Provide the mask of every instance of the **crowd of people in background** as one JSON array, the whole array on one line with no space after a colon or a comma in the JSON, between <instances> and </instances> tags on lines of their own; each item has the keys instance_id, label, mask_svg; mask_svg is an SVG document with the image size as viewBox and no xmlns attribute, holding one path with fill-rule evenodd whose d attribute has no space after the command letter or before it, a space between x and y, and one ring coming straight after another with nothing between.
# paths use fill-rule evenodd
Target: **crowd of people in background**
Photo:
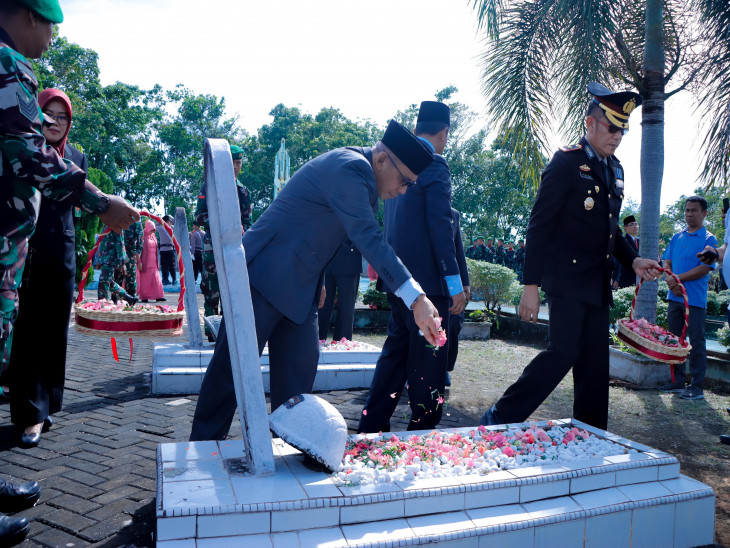
<instances>
[{"instance_id":1,"label":"crowd of people in background","mask_svg":"<svg viewBox=\"0 0 730 548\"><path fill-rule=\"evenodd\" d=\"M518 240L515 248L515 241L506 241L500 238L487 238L486 243L483 237L477 237L472 241L472 245L465 251L466 257L475 260L483 261L504 266L513 270L517 273L518 280L522 281L522 274L524 265L525 253L525 243L523 239Z\"/></svg>"}]
</instances>

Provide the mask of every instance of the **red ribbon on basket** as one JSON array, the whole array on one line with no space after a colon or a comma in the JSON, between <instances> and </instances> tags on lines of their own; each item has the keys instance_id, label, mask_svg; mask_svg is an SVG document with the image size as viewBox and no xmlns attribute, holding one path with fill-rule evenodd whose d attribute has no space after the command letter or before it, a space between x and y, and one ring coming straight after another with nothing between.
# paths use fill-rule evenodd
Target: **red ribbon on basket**
<instances>
[{"instance_id":1,"label":"red ribbon on basket","mask_svg":"<svg viewBox=\"0 0 730 548\"><path fill-rule=\"evenodd\" d=\"M684 300L685 308L685 313L683 329L679 341L680 346L684 346L686 333L688 328L689 307L687 294L683 285L676 274L669 269L657 267L657 271L665 273L673 278L678 284ZM627 338L622 337L620 332L619 337L625 342L642 353L650 357L664 359L659 354L647 348L643 347L639 348L635 343ZM640 278L637 285L629 314L629 320L633 320L633 314L635 307L635 302L644 279ZM671 382L675 383L674 367L675 363L670 362Z\"/></svg>"},{"instance_id":2,"label":"red ribbon on basket","mask_svg":"<svg viewBox=\"0 0 730 548\"><path fill-rule=\"evenodd\" d=\"M140 216L147 217L159 223L170 235L177 255L181 286L178 303L177 312L184 310L184 297L186 289L184 281L184 265L180 246L175 237L172 228L161 218L146 211L140 211ZM143 331L146 329L139 327L131 327L124 322L104 322L87 319L76 316L76 323L80 325L91 329L129 331ZM88 254L87 262L82 271L81 281L79 283L76 304L80 303L83 299L84 288L88 277L88 273L93 258L97 252L101 242L111 230L107 227L100 235L95 244ZM163 322L156 322L156 329L179 329L182 325L182 319ZM119 362L116 339L112 336L111 343L112 354L115 360ZM130 365L133 355L133 345L132 338L130 338Z\"/></svg>"}]
</instances>

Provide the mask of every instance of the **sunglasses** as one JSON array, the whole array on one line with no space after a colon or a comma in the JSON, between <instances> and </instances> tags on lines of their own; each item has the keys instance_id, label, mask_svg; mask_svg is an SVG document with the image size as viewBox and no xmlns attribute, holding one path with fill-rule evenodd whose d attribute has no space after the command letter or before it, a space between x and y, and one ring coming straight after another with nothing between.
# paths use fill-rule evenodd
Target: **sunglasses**
<instances>
[{"instance_id":1,"label":"sunglasses","mask_svg":"<svg viewBox=\"0 0 730 548\"><path fill-rule=\"evenodd\" d=\"M402 186L411 187L415 185L416 181L411 180L406 177L400 170L394 160L386 150L386 154L400 176L402 180Z\"/></svg>"},{"instance_id":2,"label":"sunglasses","mask_svg":"<svg viewBox=\"0 0 730 548\"><path fill-rule=\"evenodd\" d=\"M597 119L598 123L599 123L607 128L610 134L620 133L624 135L628 132L628 128L621 128L608 123L607 121Z\"/></svg>"}]
</instances>

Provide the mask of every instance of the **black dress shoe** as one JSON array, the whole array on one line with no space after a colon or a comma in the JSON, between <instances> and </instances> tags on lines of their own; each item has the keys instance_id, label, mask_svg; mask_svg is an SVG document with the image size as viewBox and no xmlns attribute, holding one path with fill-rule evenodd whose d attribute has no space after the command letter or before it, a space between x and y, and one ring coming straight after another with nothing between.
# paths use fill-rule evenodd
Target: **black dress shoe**
<instances>
[{"instance_id":1,"label":"black dress shoe","mask_svg":"<svg viewBox=\"0 0 730 548\"><path fill-rule=\"evenodd\" d=\"M488 426L499 425L504 424L504 422L498 414L495 406L493 404L484 414L480 420L480 425Z\"/></svg>"},{"instance_id":2,"label":"black dress shoe","mask_svg":"<svg viewBox=\"0 0 730 548\"><path fill-rule=\"evenodd\" d=\"M30 523L25 517L11 517L3 515L0 515L0 547L4 548L14 546L18 544L24 540L28 533L30 528Z\"/></svg>"},{"instance_id":3,"label":"black dress shoe","mask_svg":"<svg viewBox=\"0 0 730 548\"><path fill-rule=\"evenodd\" d=\"M26 448L30 448L38 446L40 442L41 438L41 431L33 433L23 433L21 436L21 445Z\"/></svg>"},{"instance_id":4,"label":"black dress shoe","mask_svg":"<svg viewBox=\"0 0 730 548\"><path fill-rule=\"evenodd\" d=\"M32 507L40 497L41 488L37 481L31 481L20 484L14 484L0 477L0 512L15 512Z\"/></svg>"},{"instance_id":5,"label":"black dress shoe","mask_svg":"<svg viewBox=\"0 0 730 548\"><path fill-rule=\"evenodd\" d=\"M730 445L730 435L720 435L719 438L721 443L725 444Z\"/></svg>"}]
</instances>

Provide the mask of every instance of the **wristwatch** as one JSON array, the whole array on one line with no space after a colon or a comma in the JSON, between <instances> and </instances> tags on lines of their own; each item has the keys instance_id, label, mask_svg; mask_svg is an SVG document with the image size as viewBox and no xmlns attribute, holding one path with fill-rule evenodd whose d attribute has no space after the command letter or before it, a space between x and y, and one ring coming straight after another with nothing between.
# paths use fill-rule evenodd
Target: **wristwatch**
<instances>
[{"instance_id":1,"label":"wristwatch","mask_svg":"<svg viewBox=\"0 0 730 548\"><path fill-rule=\"evenodd\" d=\"M105 195L99 196L99 201L97 206L93 212L93 213L98 215L106 212L109 208L111 203L109 198Z\"/></svg>"}]
</instances>

